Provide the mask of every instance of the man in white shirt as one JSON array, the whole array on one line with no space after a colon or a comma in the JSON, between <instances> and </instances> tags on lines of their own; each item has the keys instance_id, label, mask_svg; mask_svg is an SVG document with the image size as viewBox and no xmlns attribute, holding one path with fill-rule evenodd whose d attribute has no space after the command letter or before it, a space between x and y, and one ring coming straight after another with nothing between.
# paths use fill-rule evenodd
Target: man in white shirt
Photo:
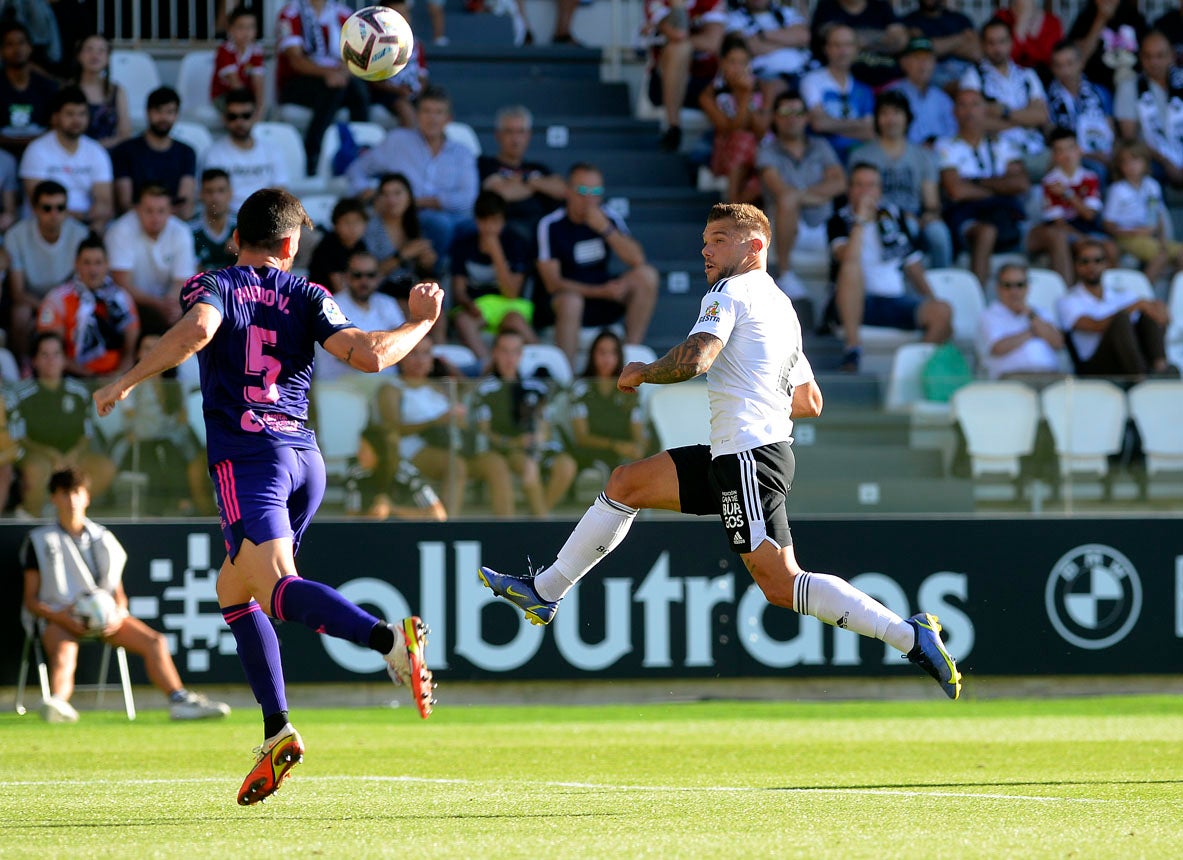
<instances>
[{"instance_id":1,"label":"man in white shirt","mask_svg":"<svg viewBox=\"0 0 1183 860\"><path fill-rule=\"evenodd\" d=\"M821 414L821 395L803 350L800 324L792 305L766 271L771 228L763 212L748 204L715 204L707 219L702 252L708 289L687 339L652 363L632 362L624 367L616 386L631 394L643 384L682 383L707 372L706 393L710 414L710 443L672 449L614 469L606 487L573 530L553 564L531 577L507 575L482 566L479 577L493 592L515 604L537 625L551 622L564 595L625 538L640 508L720 516L729 546L737 553L770 603L888 643L937 680L947 697L957 699L962 684L954 661L940 642L937 618L924 612L905 620L837 576L803 571L796 559L785 504L796 466L791 446L792 418Z\"/></svg>"},{"instance_id":2,"label":"man in white shirt","mask_svg":"<svg viewBox=\"0 0 1183 860\"><path fill-rule=\"evenodd\" d=\"M333 295L344 316L364 331L384 331L396 329L406 321L397 300L377 291L379 280L378 260L367 251L356 251L349 257L346 272L346 290ZM317 382L334 381L346 376L354 377L355 373L348 365L333 356L318 345L314 373ZM397 375L397 367L393 365L380 373L388 375Z\"/></svg>"},{"instance_id":3,"label":"man in white shirt","mask_svg":"<svg viewBox=\"0 0 1183 860\"><path fill-rule=\"evenodd\" d=\"M113 169L110 157L101 145L84 134L89 122L89 111L86 97L77 86L67 86L57 92L53 100L52 130L34 140L22 156L19 172L27 199L31 199L33 190L40 181L50 179L57 181L67 189L69 214L88 225L100 234L113 214Z\"/></svg>"},{"instance_id":4,"label":"man in white shirt","mask_svg":"<svg viewBox=\"0 0 1183 860\"><path fill-rule=\"evenodd\" d=\"M1051 318L1028 303L1029 286L1027 266L1015 263L1006 263L998 270L996 284L997 299L988 306L979 320L978 353L990 378L1046 378L1061 375L1058 351L1063 348L1063 337Z\"/></svg>"},{"instance_id":5,"label":"man in white shirt","mask_svg":"<svg viewBox=\"0 0 1183 860\"><path fill-rule=\"evenodd\" d=\"M1103 245L1090 238L1076 243L1074 250L1078 281L1057 304L1060 327L1069 334L1070 350L1077 373L1083 376L1114 376L1139 380L1149 373L1166 373L1169 369L1164 350L1165 331L1171 317L1163 302L1139 297L1131 292L1106 289L1102 283L1102 273L1109 263Z\"/></svg>"},{"instance_id":6,"label":"man in white shirt","mask_svg":"<svg viewBox=\"0 0 1183 860\"><path fill-rule=\"evenodd\" d=\"M240 88L227 94L223 117L227 136L214 143L206 153L203 161L204 169L220 168L228 174L232 191L231 216L235 216L242 203L253 193L262 188L287 186L289 179L286 164L280 154L257 143L252 136L256 102L253 92Z\"/></svg>"},{"instance_id":7,"label":"man in white shirt","mask_svg":"<svg viewBox=\"0 0 1183 860\"><path fill-rule=\"evenodd\" d=\"M1142 72L1123 81L1117 90L1114 111L1121 137L1128 140L1141 139L1150 149L1156 175L1175 186L1183 186L1183 70L1174 65L1174 54L1170 42L1161 32L1150 32L1140 44L1139 56Z\"/></svg>"},{"instance_id":8,"label":"man in white shirt","mask_svg":"<svg viewBox=\"0 0 1183 860\"><path fill-rule=\"evenodd\" d=\"M184 222L172 215L172 196L160 185L148 185L141 189L135 208L114 221L106 237L112 280L132 294L136 302L144 333L161 333L181 317L179 293L185 282L197 272L193 233Z\"/></svg>"}]
</instances>

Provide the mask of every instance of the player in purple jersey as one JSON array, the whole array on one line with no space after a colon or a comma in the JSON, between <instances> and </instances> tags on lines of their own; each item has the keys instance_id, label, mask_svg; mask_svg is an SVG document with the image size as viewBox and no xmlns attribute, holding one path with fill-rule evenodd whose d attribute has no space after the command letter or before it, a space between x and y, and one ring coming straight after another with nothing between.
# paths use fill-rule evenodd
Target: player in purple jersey
<instances>
[{"instance_id":1,"label":"player in purple jersey","mask_svg":"<svg viewBox=\"0 0 1183 860\"><path fill-rule=\"evenodd\" d=\"M424 658L427 628L417 616L389 625L344 598L334 588L299 577L293 560L301 538L323 498L326 471L313 433L305 424L316 343L338 359L362 371L375 373L401 360L430 329L440 314L443 292L435 283L419 283L410 292L408 322L393 331L364 332L348 321L326 289L290 273L303 226L313 226L299 199L280 189L267 188L253 193L240 208L234 242L240 249L237 266L193 277L180 293L184 315L137 365L93 395L100 415L106 415L140 383L198 354L210 469L215 485L228 556L220 571L216 588L223 616L234 635L246 675L264 715L264 743L256 749L257 760L239 792L239 804L253 804L271 795L303 755L303 741L289 722L278 640L265 614L362 645L383 654L395 684L409 683L422 717L431 714L433 680Z\"/></svg>"}]
</instances>

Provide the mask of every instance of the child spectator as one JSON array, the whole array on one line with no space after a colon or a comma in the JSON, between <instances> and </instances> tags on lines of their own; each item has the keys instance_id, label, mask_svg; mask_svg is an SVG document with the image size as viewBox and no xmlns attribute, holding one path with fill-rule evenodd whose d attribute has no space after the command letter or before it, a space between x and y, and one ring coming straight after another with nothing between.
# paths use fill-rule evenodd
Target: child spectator
<instances>
[{"instance_id":1,"label":"child spectator","mask_svg":"<svg viewBox=\"0 0 1183 860\"><path fill-rule=\"evenodd\" d=\"M1149 175L1149 151L1142 141L1120 143L1115 150L1114 163L1117 181L1112 184L1107 194L1102 216L1105 230L1114 237L1121 252L1133 255L1143 264L1143 271L1153 283L1170 267L1173 271L1183 267L1183 243L1167 240L1165 231L1167 215L1161 185Z\"/></svg>"},{"instance_id":2,"label":"child spectator","mask_svg":"<svg viewBox=\"0 0 1183 860\"><path fill-rule=\"evenodd\" d=\"M400 126L410 128L415 126L414 102L428 81L429 74L421 39L415 38L411 54L405 67L392 77L383 81L376 81L369 84L371 104L380 105L388 110L397 120ZM409 0L384 0L382 5L397 12L411 23ZM434 24L435 5L431 5Z\"/></svg>"},{"instance_id":3,"label":"child spectator","mask_svg":"<svg viewBox=\"0 0 1183 860\"><path fill-rule=\"evenodd\" d=\"M266 102L264 87L265 68L262 46L257 40L258 22L254 12L245 6L238 6L229 13L226 41L217 49L210 91L212 103L221 114L225 111L227 93L244 87L255 94L255 121L261 120Z\"/></svg>"},{"instance_id":4,"label":"child spectator","mask_svg":"<svg viewBox=\"0 0 1183 860\"><path fill-rule=\"evenodd\" d=\"M530 246L517 232L507 228L505 200L494 191L482 191L473 206L478 232L464 235L454 242L451 252L452 285L454 294L453 323L463 341L485 365L491 355L482 337L482 332L515 331L528 343L536 343L538 339L532 328L533 302L523 296L523 287L533 263Z\"/></svg>"},{"instance_id":5,"label":"child spectator","mask_svg":"<svg viewBox=\"0 0 1183 860\"><path fill-rule=\"evenodd\" d=\"M219 168L210 168L203 171L201 178L200 198L202 205L202 215L192 223L195 249L199 272L223 268L235 264L237 255L231 246L231 238L237 222L230 216L230 203L232 196L229 176L226 171Z\"/></svg>"},{"instance_id":6,"label":"child spectator","mask_svg":"<svg viewBox=\"0 0 1183 860\"><path fill-rule=\"evenodd\" d=\"M1052 168L1043 178L1041 183L1043 200L1041 223L1030 228L1027 241L1029 254L1048 253L1052 267L1069 284L1074 274L1070 250L1072 245L1085 236L1100 236L1112 261L1116 261L1116 246L1104 238L1101 222L1102 201L1099 180L1095 173L1082 167L1082 155L1074 129L1056 128L1050 135Z\"/></svg>"},{"instance_id":7,"label":"child spectator","mask_svg":"<svg viewBox=\"0 0 1183 860\"><path fill-rule=\"evenodd\" d=\"M324 286L334 293L342 292L347 284L345 275L350 255L354 252L367 249L364 240L368 219L364 205L354 198L342 198L334 207L331 214L333 229L324 236L312 253L309 265L309 279L313 282Z\"/></svg>"},{"instance_id":8,"label":"child spectator","mask_svg":"<svg viewBox=\"0 0 1183 860\"><path fill-rule=\"evenodd\" d=\"M126 94L122 87L110 81L109 68L111 45L107 37L100 34L93 34L81 40L76 53L77 72L75 82L86 96L90 119L85 134L108 148L131 137L132 128Z\"/></svg>"},{"instance_id":9,"label":"child spectator","mask_svg":"<svg viewBox=\"0 0 1183 860\"><path fill-rule=\"evenodd\" d=\"M759 81L760 89L766 104L771 102L775 96L790 86L796 88L800 76L809 65L811 58L809 50L810 35L808 21L802 14L790 5L779 0L739 0L730 4L726 22L727 33L742 35L752 56L752 71Z\"/></svg>"},{"instance_id":10,"label":"child spectator","mask_svg":"<svg viewBox=\"0 0 1183 860\"><path fill-rule=\"evenodd\" d=\"M755 203L761 198L760 180L755 171L755 158L759 142L768 130L768 120L761 91L757 88L751 67L751 54L741 36L731 35L725 38L720 54L719 74L709 88L703 90L698 103L715 130L710 168L714 175L728 177L726 202Z\"/></svg>"}]
</instances>

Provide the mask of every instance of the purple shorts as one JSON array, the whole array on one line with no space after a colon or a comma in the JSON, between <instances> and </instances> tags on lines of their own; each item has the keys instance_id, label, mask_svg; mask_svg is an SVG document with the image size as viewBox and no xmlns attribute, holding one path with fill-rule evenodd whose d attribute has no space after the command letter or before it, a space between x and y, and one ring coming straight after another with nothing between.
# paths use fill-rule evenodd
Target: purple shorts
<instances>
[{"instance_id":1,"label":"purple shorts","mask_svg":"<svg viewBox=\"0 0 1183 860\"><path fill-rule=\"evenodd\" d=\"M326 483L326 473L320 452L316 450L281 447L273 450L273 457L253 456L248 459L224 460L213 465L210 470L215 487L221 525L228 554L233 562L245 538L257 545L269 540L291 537L294 555L298 550L301 539L323 499Z\"/></svg>"}]
</instances>

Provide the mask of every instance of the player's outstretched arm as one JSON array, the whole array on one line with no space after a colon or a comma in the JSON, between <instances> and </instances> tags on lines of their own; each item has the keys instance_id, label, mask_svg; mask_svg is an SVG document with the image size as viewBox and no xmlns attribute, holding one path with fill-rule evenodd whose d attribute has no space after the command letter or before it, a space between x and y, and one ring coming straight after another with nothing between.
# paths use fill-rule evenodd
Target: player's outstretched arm
<instances>
[{"instance_id":1,"label":"player's outstretched arm","mask_svg":"<svg viewBox=\"0 0 1183 860\"><path fill-rule=\"evenodd\" d=\"M408 354L421 339L429 332L436 321L442 308L443 291L436 283L421 283L412 288L408 301L409 320L397 329L386 331L365 332L355 328L338 331L324 341L323 346L330 354L354 368L366 373L376 373L395 364Z\"/></svg>"},{"instance_id":2,"label":"player's outstretched arm","mask_svg":"<svg viewBox=\"0 0 1183 860\"><path fill-rule=\"evenodd\" d=\"M93 396L99 415L104 416L110 414L116 402L124 400L138 384L178 365L203 348L213 337L222 321L221 311L209 304L201 302L192 307L181 319L167 331L145 357L119 378L97 390Z\"/></svg>"},{"instance_id":3,"label":"player's outstretched arm","mask_svg":"<svg viewBox=\"0 0 1183 860\"><path fill-rule=\"evenodd\" d=\"M793 389L790 415L792 419L816 417L820 416L822 410L823 400L821 390L815 380L810 380L806 383L797 386Z\"/></svg>"},{"instance_id":4,"label":"player's outstretched arm","mask_svg":"<svg viewBox=\"0 0 1183 860\"><path fill-rule=\"evenodd\" d=\"M634 362L627 365L623 370L618 381L618 389L632 394L641 383L668 384L686 381L708 371L724 345L720 338L707 332L694 332L682 343L674 347L664 356L649 364Z\"/></svg>"}]
</instances>

